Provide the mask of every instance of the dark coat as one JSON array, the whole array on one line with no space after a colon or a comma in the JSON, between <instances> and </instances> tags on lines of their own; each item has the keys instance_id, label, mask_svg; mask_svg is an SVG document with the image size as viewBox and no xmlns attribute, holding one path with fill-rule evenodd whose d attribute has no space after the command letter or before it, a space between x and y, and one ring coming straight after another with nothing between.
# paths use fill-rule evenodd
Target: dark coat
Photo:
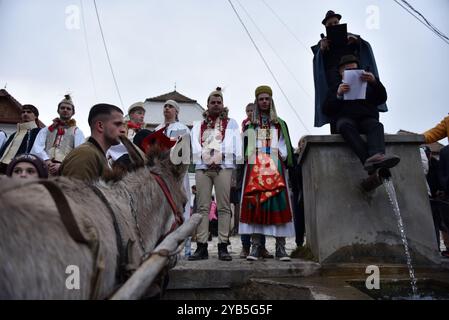
<instances>
[{"instance_id":1,"label":"dark coat","mask_svg":"<svg viewBox=\"0 0 449 320\"><path fill-rule=\"evenodd\" d=\"M438 171L439 185L441 186L441 190L445 192L447 196L448 194L449 196L449 146L444 146L440 151L440 157Z\"/></svg>"},{"instance_id":2,"label":"dark coat","mask_svg":"<svg viewBox=\"0 0 449 320\"><path fill-rule=\"evenodd\" d=\"M377 106L385 103L387 99L387 94L385 88L378 78L376 78L376 84L367 83L366 99L362 100L346 100L338 99L337 96L338 84L334 85L334 87L329 90L328 94L323 106L323 111L333 124L336 120L342 117L356 118L371 117L379 120L379 112Z\"/></svg>"},{"instance_id":3,"label":"dark coat","mask_svg":"<svg viewBox=\"0 0 449 320\"><path fill-rule=\"evenodd\" d=\"M329 89L329 84L327 79L329 74L326 69L330 70L330 65L332 61L336 62L338 58L337 55L332 55L331 59L327 59L326 65L324 54L320 49L319 43L311 48L314 54L313 63L313 67L315 91L315 127L320 127L330 122L330 118L324 113L323 108ZM368 42L359 37L358 47L351 52L359 58L361 67L373 73L378 79L379 77L378 71L372 48ZM377 107L380 112L384 112L388 111L387 105L384 103L377 106ZM347 54L349 50L344 50L338 54Z\"/></svg>"}]
</instances>

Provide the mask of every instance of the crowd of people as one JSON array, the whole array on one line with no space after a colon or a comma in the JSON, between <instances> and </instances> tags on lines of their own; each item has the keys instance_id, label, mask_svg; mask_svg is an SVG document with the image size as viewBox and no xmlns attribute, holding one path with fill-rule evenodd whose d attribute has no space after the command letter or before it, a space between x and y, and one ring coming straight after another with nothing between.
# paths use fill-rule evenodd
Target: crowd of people
<instances>
[{"instance_id":1,"label":"crowd of people","mask_svg":"<svg viewBox=\"0 0 449 320\"><path fill-rule=\"evenodd\" d=\"M265 85L255 88L254 101L246 106L247 117L240 126L238 121L229 117L222 89L218 88L210 93L202 120L195 122L191 130L179 120L180 107L176 101L166 100L163 109L164 121L152 132L144 122L145 110L143 102L134 103L128 110L129 120L125 121L123 112L119 107L104 103L93 106L87 116L91 133L87 139L75 121L75 104L68 94L57 106L57 116L49 127L39 128L39 109L29 104L22 106L21 122L17 126L17 131L9 137L0 131L0 172L14 178L29 179L54 177L60 175L89 182L110 177L114 171L122 174L146 164L145 155L151 144L147 138L152 135L167 139L163 146L170 149L181 135L190 135L192 156L195 174L194 207L190 209L190 200L186 205L183 218L188 219L191 212L200 213L202 220L196 231L196 251L191 253L190 238L186 240L185 254L190 261L209 259L208 247L210 220L217 220L218 258L223 261L233 260L227 249L232 229L241 235L242 249L240 257L252 261L273 256L282 261L291 260L285 249L286 237L295 237L298 247L304 243L304 211L300 193L301 179L287 124L278 114L275 106L273 89ZM379 119L379 112L386 112L387 92L379 77L370 45L359 36L348 33L346 43L338 45L324 35L318 44L313 47L316 100L316 126L331 124L331 133L340 133L358 158L369 176L381 168L391 168L399 164L399 156L385 154L384 128ZM441 152L438 164L429 156L430 167L428 175L433 214L436 219L448 214L449 192L449 152L446 146ZM345 72L361 68L360 81L366 84L366 97L349 101L345 96L352 88L345 80ZM449 116L437 126L424 133L427 144L449 137ZM328 29L340 25L341 15L329 10L322 22ZM274 255L267 251L265 244L267 235L274 237L276 242ZM447 235L447 219L442 218L437 224L437 229ZM182 185L187 195L191 194L187 174ZM234 215L235 225L231 227L231 203L235 205ZM366 143L359 135L366 134ZM213 190L215 199L211 208Z\"/></svg>"}]
</instances>

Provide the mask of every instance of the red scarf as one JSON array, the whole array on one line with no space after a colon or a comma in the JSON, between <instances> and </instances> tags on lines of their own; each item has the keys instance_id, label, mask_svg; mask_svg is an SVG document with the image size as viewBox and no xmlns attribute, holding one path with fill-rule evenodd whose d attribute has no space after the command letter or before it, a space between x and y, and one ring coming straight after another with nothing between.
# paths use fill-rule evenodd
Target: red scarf
<instances>
[{"instance_id":1,"label":"red scarf","mask_svg":"<svg viewBox=\"0 0 449 320\"><path fill-rule=\"evenodd\" d=\"M140 130L143 124L144 123L136 123L132 121L128 121L127 126L129 129Z\"/></svg>"},{"instance_id":2,"label":"red scarf","mask_svg":"<svg viewBox=\"0 0 449 320\"><path fill-rule=\"evenodd\" d=\"M71 119L67 121L64 121L59 118L57 118L53 120L53 124L48 127L48 129L51 133L52 132L56 129L57 129L57 135L60 136L64 135L66 131L65 128L71 127L76 125L76 123L74 119Z\"/></svg>"}]
</instances>

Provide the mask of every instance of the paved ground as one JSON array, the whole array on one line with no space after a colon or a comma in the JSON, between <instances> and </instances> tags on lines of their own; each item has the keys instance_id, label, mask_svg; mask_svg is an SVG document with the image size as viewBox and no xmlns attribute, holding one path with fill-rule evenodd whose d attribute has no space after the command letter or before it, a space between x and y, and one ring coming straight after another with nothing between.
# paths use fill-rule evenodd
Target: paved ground
<instances>
[{"instance_id":1,"label":"paved ground","mask_svg":"<svg viewBox=\"0 0 449 320\"><path fill-rule=\"evenodd\" d=\"M228 248L228 252L234 257L238 257L242 248L240 239L240 235L236 236L232 236L230 239L231 244ZM209 254L213 257L217 257L217 251L218 237L213 237L212 241L208 241L208 248ZM275 241L274 237L266 237L266 248L271 254L275 254ZM295 237L286 238L286 250L289 255L296 247ZM443 243L443 239L441 237L441 251L447 250L446 249ZM192 242L192 254L196 248L196 243ZM182 256L184 257L184 252L182 252Z\"/></svg>"}]
</instances>

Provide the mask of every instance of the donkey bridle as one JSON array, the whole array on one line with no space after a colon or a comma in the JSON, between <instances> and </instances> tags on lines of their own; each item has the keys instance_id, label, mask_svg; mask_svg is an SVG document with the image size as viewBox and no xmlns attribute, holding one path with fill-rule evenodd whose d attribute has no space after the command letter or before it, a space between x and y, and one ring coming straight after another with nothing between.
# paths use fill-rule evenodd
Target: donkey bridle
<instances>
[{"instance_id":1,"label":"donkey bridle","mask_svg":"<svg viewBox=\"0 0 449 320\"><path fill-rule=\"evenodd\" d=\"M161 237L158 242L159 243L169 234L173 232L178 226L182 225L183 221L184 221L182 212L178 211L174 200L170 192L166 183L160 175L152 171L151 172L151 173L154 178L157 182L164 194L166 198L169 203L174 215L175 220L174 221L171 226L171 227L167 233L162 236Z\"/></svg>"}]
</instances>

